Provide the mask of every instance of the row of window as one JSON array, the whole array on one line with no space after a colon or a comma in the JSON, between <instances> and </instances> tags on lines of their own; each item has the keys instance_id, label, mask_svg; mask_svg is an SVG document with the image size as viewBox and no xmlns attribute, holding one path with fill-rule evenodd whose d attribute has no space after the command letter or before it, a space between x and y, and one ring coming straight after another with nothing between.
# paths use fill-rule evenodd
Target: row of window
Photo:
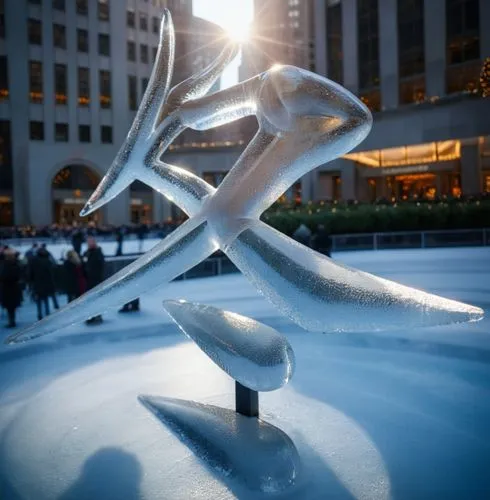
<instances>
[{"instance_id":1,"label":"row of window","mask_svg":"<svg viewBox=\"0 0 490 500\"><path fill-rule=\"evenodd\" d=\"M28 19L28 40L30 44L37 45L42 45L42 25L41 21L34 19ZM64 25L54 23L53 26L53 45L57 48L66 49L67 45L66 28ZM88 30L79 28L76 33L77 48L78 52L89 53L89 34ZM106 56L110 56L110 34L98 33L98 54Z\"/></svg>"},{"instance_id":2,"label":"row of window","mask_svg":"<svg viewBox=\"0 0 490 500\"><path fill-rule=\"evenodd\" d=\"M144 44L140 44L139 48L140 58L140 62L147 64L149 63L149 49L148 45ZM127 41L127 59L130 61L136 61L136 44L132 41ZM157 47L152 48L153 54L152 52L153 61L156 59Z\"/></svg>"},{"instance_id":3,"label":"row of window","mask_svg":"<svg viewBox=\"0 0 490 500\"><path fill-rule=\"evenodd\" d=\"M464 91L473 91L478 87L480 48L479 17L479 0L446 0L446 50L447 54L446 83L447 94ZM399 97L400 104L404 104L426 100L425 78L424 0L397 0L398 53ZM358 74L361 97L372 110L379 111L381 107L381 100L379 90L380 81L379 30L379 0L357 0ZM336 2L327 8L327 57L329 76L336 81L343 82L342 24L342 2Z\"/></svg>"},{"instance_id":4,"label":"row of window","mask_svg":"<svg viewBox=\"0 0 490 500\"><path fill-rule=\"evenodd\" d=\"M108 21L110 16L110 11L109 0L98 0L97 5L98 19L104 21ZM76 0L76 13L79 15L88 16L89 10L89 0ZM65 11L66 7L66 0L52 0L52 5L53 9L61 11ZM29 0L30 4L38 5L42 5L42 0Z\"/></svg>"},{"instance_id":5,"label":"row of window","mask_svg":"<svg viewBox=\"0 0 490 500\"><path fill-rule=\"evenodd\" d=\"M43 141L45 137L44 130L44 122L40 121L29 121L29 134L31 140L36 140ZM66 123L55 123L54 132L55 141L60 142L67 142L69 139L69 125ZM91 142L91 129L90 125L78 125L78 138L80 142L86 143ZM100 139L101 143L109 144L113 142L113 134L111 126L103 125L100 128Z\"/></svg>"},{"instance_id":6,"label":"row of window","mask_svg":"<svg viewBox=\"0 0 490 500\"><path fill-rule=\"evenodd\" d=\"M131 28L136 28L136 14L134 10L127 10L126 16L127 26ZM140 12L138 13L139 23L139 29L143 31L148 31L148 16L144 13ZM152 30L154 34L158 34L160 27L160 18L154 16L152 19Z\"/></svg>"}]
</instances>

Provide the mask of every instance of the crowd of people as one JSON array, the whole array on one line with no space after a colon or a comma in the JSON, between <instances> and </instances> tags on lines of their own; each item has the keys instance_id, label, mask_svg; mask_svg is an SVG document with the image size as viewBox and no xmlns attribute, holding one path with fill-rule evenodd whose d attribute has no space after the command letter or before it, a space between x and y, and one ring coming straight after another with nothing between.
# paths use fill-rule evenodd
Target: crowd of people
<instances>
[{"instance_id":1,"label":"crowd of people","mask_svg":"<svg viewBox=\"0 0 490 500\"><path fill-rule=\"evenodd\" d=\"M16 312L23 302L30 300L36 304L38 320L50 314L50 304L55 310L59 308L57 293L60 289L66 294L68 302L73 300L103 281L105 277L105 257L94 237L90 236L86 238L87 250L81 255L81 243L67 252L63 264L59 266L44 244L33 243L32 247L22 256L15 250L6 245L0 248L0 303L3 309L7 311L8 321L7 327L12 328L17 326L16 319ZM86 320L86 324L96 324L102 321L101 315Z\"/></svg>"}]
</instances>

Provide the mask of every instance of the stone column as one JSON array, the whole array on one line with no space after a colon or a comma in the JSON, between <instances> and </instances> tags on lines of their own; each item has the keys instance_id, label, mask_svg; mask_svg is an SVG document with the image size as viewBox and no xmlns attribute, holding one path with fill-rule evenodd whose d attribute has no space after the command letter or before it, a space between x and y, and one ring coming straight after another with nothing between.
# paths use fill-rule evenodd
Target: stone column
<instances>
[{"instance_id":1,"label":"stone column","mask_svg":"<svg viewBox=\"0 0 490 500\"><path fill-rule=\"evenodd\" d=\"M446 92L445 78L446 62L446 0L432 0L424 2L424 28L425 50L425 61L426 95L430 97L437 96L443 96Z\"/></svg>"},{"instance_id":2,"label":"stone column","mask_svg":"<svg viewBox=\"0 0 490 500\"><path fill-rule=\"evenodd\" d=\"M395 108L398 107L399 98L398 71L398 44L397 21L397 0L380 0L378 10L379 32L380 79L381 81L381 92L382 110Z\"/></svg>"},{"instance_id":3,"label":"stone column","mask_svg":"<svg viewBox=\"0 0 490 500\"><path fill-rule=\"evenodd\" d=\"M341 164L341 197L344 201L348 200L352 200L356 199L356 192L357 176L356 165L354 161L345 159L340 159L342 160L338 160Z\"/></svg>"},{"instance_id":4,"label":"stone column","mask_svg":"<svg viewBox=\"0 0 490 500\"><path fill-rule=\"evenodd\" d=\"M480 193L482 190L481 167L481 156L479 143L461 144L461 175L462 193L465 195L472 195Z\"/></svg>"},{"instance_id":5,"label":"stone column","mask_svg":"<svg viewBox=\"0 0 490 500\"><path fill-rule=\"evenodd\" d=\"M326 76L327 74L327 45L326 22L326 4L325 0L315 0L314 5L314 16L315 38L315 65L317 73Z\"/></svg>"}]
</instances>

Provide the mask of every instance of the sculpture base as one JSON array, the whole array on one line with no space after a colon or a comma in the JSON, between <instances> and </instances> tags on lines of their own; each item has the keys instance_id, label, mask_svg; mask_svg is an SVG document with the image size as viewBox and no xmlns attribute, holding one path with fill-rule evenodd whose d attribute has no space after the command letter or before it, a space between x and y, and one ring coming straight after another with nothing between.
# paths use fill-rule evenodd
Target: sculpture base
<instances>
[{"instance_id":1,"label":"sculpture base","mask_svg":"<svg viewBox=\"0 0 490 500\"><path fill-rule=\"evenodd\" d=\"M258 417L259 413L259 403L258 392L248 388L239 383L240 382L235 381L235 404L236 412L249 417Z\"/></svg>"}]
</instances>

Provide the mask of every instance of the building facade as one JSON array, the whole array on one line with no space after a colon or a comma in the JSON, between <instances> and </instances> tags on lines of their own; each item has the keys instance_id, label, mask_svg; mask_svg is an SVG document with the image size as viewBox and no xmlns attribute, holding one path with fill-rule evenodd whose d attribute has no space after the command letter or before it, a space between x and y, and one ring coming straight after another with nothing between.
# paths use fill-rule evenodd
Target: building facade
<instances>
[{"instance_id":1,"label":"building facade","mask_svg":"<svg viewBox=\"0 0 490 500\"><path fill-rule=\"evenodd\" d=\"M485 0L315 0L316 71L342 84L363 100L374 113L374 125L371 134L352 154L323 166L301 181L308 199L353 199L371 201L381 198L394 199L432 198L443 195L473 195L490 190L490 99L483 99L479 90L479 77L483 62L490 54L490 32L483 21L490 19L490 2Z\"/></svg>"},{"instance_id":2,"label":"building facade","mask_svg":"<svg viewBox=\"0 0 490 500\"><path fill-rule=\"evenodd\" d=\"M192 0L0 0L0 225L22 224L45 225L53 222L70 223L79 219L79 211L112 162L129 129L149 79L159 40L160 17L164 6L171 10L176 30L176 59L173 83L178 82L209 63L223 47L222 30L208 22L192 17ZM179 213L176 208L158 194L140 182L135 183L91 218L98 223L116 225L142 221L159 222ZM202 173L215 163L212 159L202 164L196 151L211 149L212 155L237 157L236 149L242 147L235 130L234 142L213 138L210 134L197 137L190 131L183 134L173 147L170 160ZM188 149L193 152L188 163Z\"/></svg>"},{"instance_id":3,"label":"building facade","mask_svg":"<svg viewBox=\"0 0 490 500\"><path fill-rule=\"evenodd\" d=\"M478 78L483 60L490 55L490 31L484 27L484 19L490 19L490 1L482 0L270 0L255 2L254 36L244 50L241 78L252 76L276 63L293 64L323 74L348 88L362 99L374 112L374 127L368 138L352 154L324 165L303 177L285 195L297 201L349 199L359 200L429 198L441 195L474 194L490 190L490 101L479 95ZM163 6L171 9L178 34L174 83L207 65L223 46L222 32L213 25L192 17L192 0L0 0L0 224L44 224L77 220L79 210L110 165L128 131L148 81L159 38L159 20ZM206 132L185 131L165 154L164 161L192 170L216 186L231 168L256 128L255 118L250 118ZM180 215L175 206L138 181L93 217L97 222L115 224L144 221L157 222Z\"/></svg>"}]
</instances>

